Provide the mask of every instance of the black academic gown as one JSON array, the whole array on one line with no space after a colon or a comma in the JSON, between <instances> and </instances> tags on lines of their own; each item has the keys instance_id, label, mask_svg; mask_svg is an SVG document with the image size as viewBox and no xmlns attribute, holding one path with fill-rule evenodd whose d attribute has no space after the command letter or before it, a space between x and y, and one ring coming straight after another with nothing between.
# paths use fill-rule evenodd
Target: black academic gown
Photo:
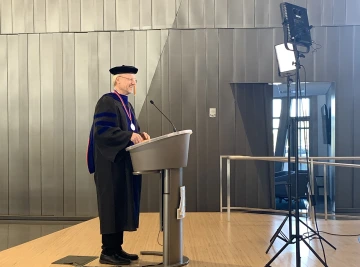
<instances>
[{"instance_id":1,"label":"black academic gown","mask_svg":"<svg viewBox=\"0 0 360 267\"><path fill-rule=\"evenodd\" d=\"M129 120L117 95L112 92L101 97L96 105L93 126L93 143L95 170L94 174L97 193L98 207L101 234L109 234L124 231L134 231L138 228L139 222L139 216L141 185L141 176L132 174L133 170L130 154L125 149L132 144L131 139L132 132L129 126ZM140 131L139 126L135 119L134 110L131 104L129 103L132 113L133 122L135 122L136 132Z\"/></svg>"}]
</instances>

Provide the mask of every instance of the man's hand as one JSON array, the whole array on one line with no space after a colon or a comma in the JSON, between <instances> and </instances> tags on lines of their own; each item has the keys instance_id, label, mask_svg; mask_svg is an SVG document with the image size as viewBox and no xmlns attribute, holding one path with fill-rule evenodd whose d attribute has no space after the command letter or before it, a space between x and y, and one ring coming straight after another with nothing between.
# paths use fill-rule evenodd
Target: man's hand
<instances>
[{"instance_id":1,"label":"man's hand","mask_svg":"<svg viewBox=\"0 0 360 267\"><path fill-rule=\"evenodd\" d=\"M145 140L150 140L151 139L149 135L145 132L141 133L142 138Z\"/></svg>"},{"instance_id":2,"label":"man's hand","mask_svg":"<svg viewBox=\"0 0 360 267\"><path fill-rule=\"evenodd\" d=\"M135 144L137 144L143 141L143 138L141 137L142 136L136 133L133 133L131 137L131 141Z\"/></svg>"}]
</instances>

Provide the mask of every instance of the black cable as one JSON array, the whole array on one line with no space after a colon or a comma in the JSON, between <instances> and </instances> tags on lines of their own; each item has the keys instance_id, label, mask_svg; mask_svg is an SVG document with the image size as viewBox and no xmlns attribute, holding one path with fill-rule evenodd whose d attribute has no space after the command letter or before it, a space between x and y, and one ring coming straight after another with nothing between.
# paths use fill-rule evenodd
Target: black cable
<instances>
[{"instance_id":1,"label":"black cable","mask_svg":"<svg viewBox=\"0 0 360 267\"><path fill-rule=\"evenodd\" d=\"M305 148L307 167L307 172L308 178L310 178L309 171L309 163L308 154L308 150L305 143ZM316 211L316 207L314 204L314 217L317 233L319 236L319 230L317 220ZM319 238L323 253L325 263L327 264L326 255L322 241L322 240L323 239ZM306 70L304 66L302 65L299 66L303 68L305 75L305 88L306 86L307 79L306 76ZM309 183L309 184L311 195L310 197L314 196L313 195L313 191L310 180ZM301 87L300 78L298 78L297 82L299 83L300 91L301 94ZM306 93L306 88L305 91ZM306 97L306 94L305 95Z\"/></svg>"},{"instance_id":2,"label":"black cable","mask_svg":"<svg viewBox=\"0 0 360 267\"><path fill-rule=\"evenodd\" d=\"M159 242L159 238L161 230L159 230L157 239L157 243L161 246L164 246Z\"/></svg>"},{"instance_id":3,"label":"black cable","mask_svg":"<svg viewBox=\"0 0 360 267\"><path fill-rule=\"evenodd\" d=\"M311 43L316 45L315 49L312 44L311 47L313 49L312 53L314 53L321 49L322 47L322 45L318 44L314 41L311 41L313 42Z\"/></svg>"},{"instance_id":4,"label":"black cable","mask_svg":"<svg viewBox=\"0 0 360 267\"><path fill-rule=\"evenodd\" d=\"M336 234L323 231L319 231L322 233L335 236L350 237L355 237L360 236L360 234L352 234L346 235L340 234Z\"/></svg>"}]
</instances>

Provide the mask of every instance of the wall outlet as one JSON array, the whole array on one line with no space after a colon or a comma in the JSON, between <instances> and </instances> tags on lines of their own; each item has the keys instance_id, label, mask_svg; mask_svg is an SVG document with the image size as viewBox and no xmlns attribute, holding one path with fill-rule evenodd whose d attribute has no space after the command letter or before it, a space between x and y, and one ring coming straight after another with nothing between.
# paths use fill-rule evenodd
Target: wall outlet
<instances>
[{"instance_id":1,"label":"wall outlet","mask_svg":"<svg viewBox=\"0 0 360 267\"><path fill-rule=\"evenodd\" d=\"M216 108L210 108L209 111L209 117L212 118L216 117Z\"/></svg>"}]
</instances>

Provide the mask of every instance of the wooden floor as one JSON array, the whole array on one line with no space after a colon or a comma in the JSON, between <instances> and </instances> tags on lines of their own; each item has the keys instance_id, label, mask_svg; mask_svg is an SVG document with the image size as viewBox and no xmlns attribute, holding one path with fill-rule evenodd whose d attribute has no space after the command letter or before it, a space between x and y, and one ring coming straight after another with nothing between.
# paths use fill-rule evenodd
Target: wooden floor
<instances>
[{"instance_id":1,"label":"wooden floor","mask_svg":"<svg viewBox=\"0 0 360 267\"><path fill-rule=\"evenodd\" d=\"M190 258L189 266L226 267L240 266L238 267L264 266L283 245L283 241L277 240L267 256L265 252L269 244L269 240L284 218L283 216L267 215L233 212L231 216L231 222L227 222L225 213L187 213L184 223L184 254ZM99 222L96 218L12 248L0 252L0 267L15 266L32 266L36 267L47 266L70 266L68 265L51 265L52 262L69 255L99 256L100 246ZM142 250L163 250L157 242L158 234L158 214L154 213L141 214L140 229L136 232L125 234L124 250L133 253L138 253ZM360 246L358 237L340 237L323 235L324 238L337 247L336 251L324 243L328 266L338 267L343 266L360 266ZM344 234L358 234L360 222L355 220L331 220L327 221L319 220L318 224L320 230ZM295 266L295 245L291 245L277 258L271 266ZM301 244L302 266L323 266L306 246ZM141 256L141 260L133 265L138 266L143 264L161 262L161 258L153 256ZM322 256L321 247L318 240L311 240L311 246ZM86 266L101 266L97 259ZM158 240L162 243L162 232ZM283 230L287 234L287 226ZM302 232L306 231L302 226Z\"/></svg>"}]
</instances>

